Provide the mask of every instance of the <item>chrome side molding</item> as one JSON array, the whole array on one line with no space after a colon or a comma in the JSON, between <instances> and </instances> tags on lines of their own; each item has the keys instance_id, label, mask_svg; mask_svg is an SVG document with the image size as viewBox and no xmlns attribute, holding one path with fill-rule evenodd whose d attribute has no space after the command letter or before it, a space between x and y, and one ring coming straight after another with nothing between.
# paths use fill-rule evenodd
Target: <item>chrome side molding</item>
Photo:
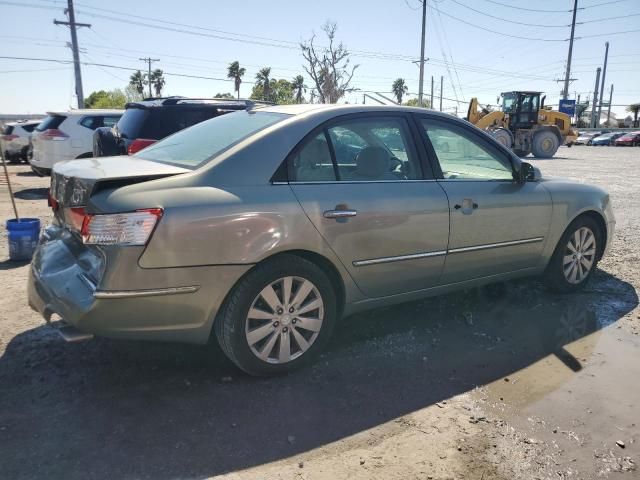
<instances>
[{"instance_id":1,"label":"chrome side molding","mask_svg":"<svg viewBox=\"0 0 640 480\"><path fill-rule=\"evenodd\" d=\"M175 287L141 290L117 291L112 291L96 290L93 295L97 299L111 299L132 298L154 296L172 295L193 293L199 290L200 286L184 286L182 287Z\"/></svg>"}]
</instances>

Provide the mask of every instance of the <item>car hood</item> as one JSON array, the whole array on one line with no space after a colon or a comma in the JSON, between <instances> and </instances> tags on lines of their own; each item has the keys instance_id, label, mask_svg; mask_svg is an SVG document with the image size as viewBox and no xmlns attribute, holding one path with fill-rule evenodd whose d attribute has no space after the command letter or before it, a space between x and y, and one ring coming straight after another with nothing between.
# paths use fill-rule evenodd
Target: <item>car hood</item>
<instances>
[{"instance_id":1,"label":"car hood","mask_svg":"<svg viewBox=\"0 0 640 480\"><path fill-rule=\"evenodd\" d=\"M90 196L105 186L122 186L189 172L192 170L174 166L140 159L128 156L117 156L115 157L102 157L68 161L55 164L51 177L51 196L60 206L77 207L86 205Z\"/></svg>"}]
</instances>

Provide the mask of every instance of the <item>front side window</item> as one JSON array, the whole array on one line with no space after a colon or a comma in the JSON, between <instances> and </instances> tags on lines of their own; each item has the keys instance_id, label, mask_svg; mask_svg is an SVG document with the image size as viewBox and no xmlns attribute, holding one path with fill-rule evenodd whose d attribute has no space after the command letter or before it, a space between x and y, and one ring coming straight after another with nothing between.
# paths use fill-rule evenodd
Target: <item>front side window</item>
<instances>
[{"instance_id":1,"label":"front side window","mask_svg":"<svg viewBox=\"0 0 640 480\"><path fill-rule=\"evenodd\" d=\"M424 119L420 121L423 129L434 149L443 174L444 179L477 180L513 180L513 172L510 160L507 156L493 151L485 145L470 132L465 132L463 128L448 125L444 123Z\"/></svg>"},{"instance_id":2,"label":"front side window","mask_svg":"<svg viewBox=\"0 0 640 480\"><path fill-rule=\"evenodd\" d=\"M104 127L108 127L110 128L114 126L119 121L120 117L118 116L104 116L102 122Z\"/></svg>"},{"instance_id":3,"label":"front side window","mask_svg":"<svg viewBox=\"0 0 640 480\"><path fill-rule=\"evenodd\" d=\"M95 130L103 126L102 119L102 117L96 116L89 116L91 117L86 117L81 120L80 123L83 126L92 130Z\"/></svg>"},{"instance_id":4,"label":"front side window","mask_svg":"<svg viewBox=\"0 0 640 480\"><path fill-rule=\"evenodd\" d=\"M293 156L293 166L294 180L302 182L325 181L386 181L413 180L422 178L421 170L417 156L413 150L405 121L401 118L386 117L376 118L367 117L335 123L308 139Z\"/></svg>"},{"instance_id":5,"label":"front side window","mask_svg":"<svg viewBox=\"0 0 640 480\"><path fill-rule=\"evenodd\" d=\"M229 148L252 135L286 118L290 115L270 112L238 111L202 122L180 131L140 151L135 157L191 169L198 168Z\"/></svg>"}]
</instances>

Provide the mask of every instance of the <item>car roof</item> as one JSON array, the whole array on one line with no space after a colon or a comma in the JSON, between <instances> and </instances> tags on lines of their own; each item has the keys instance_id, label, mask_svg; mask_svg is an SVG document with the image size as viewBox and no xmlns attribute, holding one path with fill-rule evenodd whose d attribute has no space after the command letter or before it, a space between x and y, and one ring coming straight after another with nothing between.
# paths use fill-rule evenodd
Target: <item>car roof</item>
<instances>
[{"instance_id":1,"label":"car roof","mask_svg":"<svg viewBox=\"0 0 640 480\"><path fill-rule=\"evenodd\" d=\"M373 105L351 104L343 104L339 105L333 104L295 104L291 105L258 106L254 109L255 111L287 114L296 116L303 115L322 114L332 112L343 114L359 113L378 112L386 112L427 113L434 116L440 116L446 118L458 118L450 114L424 108L394 105Z\"/></svg>"},{"instance_id":2,"label":"car roof","mask_svg":"<svg viewBox=\"0 0 640 480\"><path fill-rule=\"evenodd\" d=\"M271 105L273 103L256 100L228 98L191 98L180 96L174 96L170 97L148 98L140 101L130 102L125 105L125 108L155 108L168 106L177 107L183 106L188 107L200 106L235 109L241 109L250 108L256 105Z\"/></svg>"},{"instance_id":3,"label":"car roof","mask_svg":"<svg viewBox=\"0 0 640 480\"><path fill-rule=\"evenodd\" d=\"M125 111L121 109L74 109L76 110L62 111L48 111L46 115L70 116L73 115L91 115L89 114L98 115L120 115Z\"/></svg>"}]
</instances>

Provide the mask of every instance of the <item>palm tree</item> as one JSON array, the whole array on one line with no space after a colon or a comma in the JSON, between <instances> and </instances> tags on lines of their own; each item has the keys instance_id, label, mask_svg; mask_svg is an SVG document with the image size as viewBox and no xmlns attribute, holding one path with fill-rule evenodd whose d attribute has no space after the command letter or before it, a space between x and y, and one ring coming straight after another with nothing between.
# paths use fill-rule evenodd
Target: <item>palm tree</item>
<instances>
[{"instance_id":1,"label":"palm tree","mask_svg":"<svg viewBox=\"0 0 640 480\"><path fill-rule=\"evenodd\" d=\"M295 99L296 103L303 103L304 99L303 92L306 92L307 87L304 83L304 79L302 75L298 75L291 81L291 87L295 93Z\"/></svg>"},{"instance_id":2,"label":"palm tree","mask_svg":"<svg viewBox=\"0 0 640 480\"><path fill-rule=\"evenodd\" d=\"M246 70L245 68L241 68L238 61L234 61L228 66L228 70L227 77L234 80L234 88L237 93L237 98L240 99L240 86L242 82L242 78L244 75Z\"/></svg>"},{"instance_id":3,"label":"palm tree","mask_svg":"<svg viewBox=\"0 0 640 480\"><path fill-rule=\"evenodd\" d=\"M262 87L263 91L263 100L269 101L271 97L270 73L271 69L270 67L265 67L260 70L256 75L256 85Z\"/></svg>"},{"instance_id":4,"label":"palm tree","mask_svg":"<svg viewBox=\"0 0 640 480\"><path fill-rule=\"evenodd\" d=\"M402 99L404 95L408 92L408 88L403 78L398 78L393 82L392 87L392 92L396 97L398 104L402 104Z\"/></svg>"},{"instance_id":5,"label":"palm tree","mask_svg":"<svg viewBox=\"0 0 640 480\"><path fill-rule=\"evenodd\" d=\"M155 91L157 97L161 97L162 90L166 82L163 75L163 71L160 69L156 69L152 72L149 80Z\"/></svg>"},{"instance_id":6,"label":"palm tree","mask_svg":"<svg viewBox=\"0 0 640 480\"><path fill-rule=\"evenodd\" d=\"M626 111L627 111L634 114L634 118L633 125L634 128L638 127L638 117L640 110L640 103L630 104L626 109Z\"/></svg>"},{"instance_id":7,"label":"palm tree","mask_svg":"<svg viewBox=\"0 0 640 480\"><path fill-rule=\"evenodd\" d=\"M146 76L140 72L140 69L130 76L130 80L129 85L135 88L135 89L140 95L144 94L144 88L147 83Z\"/></svg>"}]
</instances>

